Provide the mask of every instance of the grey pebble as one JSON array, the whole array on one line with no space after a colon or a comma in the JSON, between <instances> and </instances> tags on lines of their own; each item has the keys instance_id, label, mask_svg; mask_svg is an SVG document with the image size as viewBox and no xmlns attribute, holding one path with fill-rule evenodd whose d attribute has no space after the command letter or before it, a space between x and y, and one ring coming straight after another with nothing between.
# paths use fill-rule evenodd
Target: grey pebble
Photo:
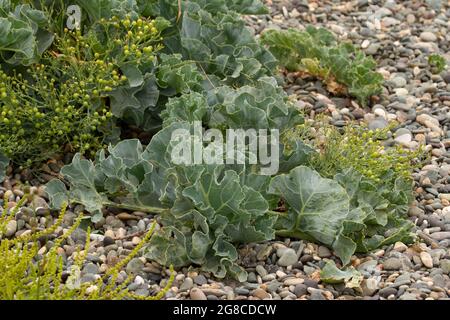
<instances>
[{"instance_id":1,"label":"grey pebble","mask_svg":"<svg viewBox=\"0 0 450 320\"><path fill-rule=\"evenodd\" d=\"M203 284L207 284L207 280L205 276L200 274L200 275L197 276L193 279L194 283L200 286L205 285Z\"/></svg>"},{"instance_id":2,"label":"grey pebble","mask_svg":"<svg viewBox=\"0 0 450 320\"><path fill-rule=\"evenodd\" d=\"M99 272L99 267L95 264L91 262L89 263L88 263L84 266L82 271L87 274L98 274Z\"/></svg>"},{"instance_id":3,"label":"grey pebble","mask_svg":"<svg viewBox=\"0 0 450 320\"><path fill-rule=\"evenodd\" d=\"M390 258L385 261L384 261L383 265L385 270L399 270L402 266L402 262L400 259L396 258Z\"/></svg>"},{"instance_id":4,"label":"grey pebble","mask_svg":"<svg viewBox=\"0 0 450 320\"><path fill-rule=\"evenodd\" d=\"M187 276L180 287L180 291L187 291L191 289L191 287L192 289L194 284L192 278L188 277Z\"/></svg>"},{"instance_id":5,"label":"grey pebble","mask_svg":"<svg viewBox=\"0 0 450 320\"><path fill-rule=\"evenodd\" d=\"M381 289L378 293L381 297L386 298L391 295L396 295L397 293L397 289L392 287L388 287Z\"/></svg>"},{"instance_id":6,"label":"grey pebble","mask_svg":"<svg viewBox=\"0 0 450 320\"><path fill-rule=\"evenodd\" d=\"M388 126L388 122L384 119L380 118L377 118L369 123L368 127L370 130L383 129L387 127Z\"/></svg>"},{"instance_id":7,"label":"grey pebble","mask_svg":"<svg viewBox=\"0 0 450 320\"><path fill-rule=\"evenodd\" d=\"M279 259L277 263L278 263L278 265L286 267L292 265L298 261L298 258L296 253L293 249L287 248L282 254Z\"/></svg>"},{"instance_id":8,"label":"grey pebble","mask_svg":"<svg viewBox=\"0 0 450 320\"><path fill-rule=\"evenodd\" d=\"M5 236L8 238L12 237L16 232L17 230L17 221L15 220L11 220L7 223L6 227Z\"/></svg>"},{"instance_id":9,"label":"grey pebble","mask_svg":"<svg viewBox=\"0 0 450 320\"><path fill-rule=\"evenodd\" d=\"M87 235L86 231L83 230L79 228L77 228L70 236L70 237L76 244L80 244L84 245L86 241Z\"/></svg>"},{"instance_id":10,"label":"grey pebble","mask_svg":"<svg viewBox=\"0 0 450 320\"><path fill-rule=\"evenodd\" d=\"M440 261L440 267L444 273L449 274L450 276L450 260L446 259Z\"/></svg>"},{"instance_id":11,"label":"grey pebble","mask_svg":"<svg viewBox=\"0 0 450 320\"><path fill-rule=\"evenodd\" d=\"M268 273L266 269L261 265L257 265L255 271L256 269L256 271L261 277L265 277Z\"/></svg>"},{"instance_id":12,"label":"grey pebble","mask_svg":"<svg viewBox=\"0 0 450 320\"><path fill-rule=\"evenodd\" d=\"M139 274L142 270L144 267L144 263L138 258L134 258L127 263L126 269L127 273L135 274Z\"/></svg>"},{"instance_id":13,"label":"grey pebble","mask_svg":"<svg viewBox=\"0 0 450 320\"><path fill-rule=\"evenodd\" d=\"M318 256L321 258L328 258L332 256L332 254L331 252L327 247L323 246L319 246L318 251Z\"/></svg>"},{"instance_id":14,"label":"grey pebble","mask_svg":"<svg viewBox=\"0 0 450 320\"><path fill-rule=\"evenodd\" d=\"M306 294L307 294L308 291L307 290L308 286L304 284L297 284L294 289L294 293L298 298Z\"/></svg>"}]
</instances>

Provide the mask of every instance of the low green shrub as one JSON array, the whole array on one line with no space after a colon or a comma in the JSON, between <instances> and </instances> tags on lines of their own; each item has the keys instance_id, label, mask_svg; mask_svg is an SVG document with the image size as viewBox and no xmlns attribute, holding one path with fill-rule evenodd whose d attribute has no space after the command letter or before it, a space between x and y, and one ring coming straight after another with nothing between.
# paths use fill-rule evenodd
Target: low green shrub
<instances>
[{"instance_id":1,"label":"low green shrub","mask_svg":"<svg viewBox=\"0 0 450 320\"><path fill-rule=\"evenodd\" d=\"M116 283L119 273L134 256L142 249L143 245L149 241L155 229L155 223L151 228L141 242L132 251L127 257L106 271L104 275L94 282L84 283L79 282L80 271L86 258L90 245L90 231L87 232L87 240L84 248L79 248L72 264L68 270L70 275L63 281L63 274L64 268L63 259L58 250L63 245L65 241L79 226L84 216L80 215L69 229L54 240L54 245L47 251L40 253L39 239L53 235L62 224L65 216L65 206L61 211L58 218L52 226L44 230L9 239L4 236L6 228L27 200L29 196L24 196L12 210L7 209L7 199L5 199L5 206L0 217L0 271L0 300L110 300L125 299L154 300L163 298L172 285L175 273L171 267L172 274L165 288L159 292L156 296L148 297L139 296L129 291L126 287L132 280L131 276L120 284Z\"/></svg>"},{"instance_id":2,"label":"low green shrub","mask_svg":"<svg viewBox=\"0 0 450 320\"><path fill-rule=\"evenodd\" d=\"M374 71L376 63L372 57L368 57L361 51L350 43L340 43L331 32L323 28L315 28L309 25L304 32L295 29L283 30L268 30L262 34L262 41L279 61L280 65L289 71L306 73L321 79L327 84L330 91L339 94L347 93L357 98L361 104L366 105L371 96L381 93L383 81L382 75Z\"/></svg>"},{"instance_id":3,"label":"low green shrub","mask_svg":"<svg viewBox=\"0 0 450 320\"><path fill-rule=\"evenodd\" d=\"M275 235L319 242L332 248L346 266L355 252L367 252L396 241L413 242L412 223L406 219L406 213L413 199L412 182L409 177L415 164L413 160L418 154L400 149L384 149L380 138L388 132L371 132L363 128L351 127L342 133L330 126L309 143L319 150L315 151L302 142L311 138L303 127L284 135L284 143L288 147L281 155L279 173L271 177L259 173L259 165L198 165L186 166L172 163L170 159L173 145L170 141L173 132L180 129L192 130L191 118L196 117L211 125L207 110L214 111L216 107L194 95L173 100L174 106L180 101L185 101L186 110L197 104L205 112L197 114L168 111L163 114L164 120L169 120L166 127L155 135L145 150L138 140L126 140L109 149L108 155L101 151L94 162L83 159L77 154L72 164L64 167L60 172L67 183L56 180L50 182L46 189L52 204L56 207L67 201L81 204L98 219L106 206L148 212L158 215L162 225L147 247L147 256L163 264L172 263L179 267L195 263L220 278L230 274L242 281L246 279L246 273L237 263L238 256L235 245L274 239ZM266 105L248 105L238 120L244 124ZM237 100L229 99L227 108L218 107L222 118L234 117ZM270 94L270 90L265 89L258 93ZM274 100L275 105L284 105L278 100ZM286 108L295 113L287 103Z\"/></svg>"},{"instance_id":4,"label":"low green shrub","mask_svg":"<svg viewBox=\"0 0 450 320\"><path fill-rule=\"evenodd\" d=\"M445 58L438 54L431 54L428 58L428 62L430 66L433 73L438 74L442 72L446 69L447 65Z\"/></svg>"}]
</instances>

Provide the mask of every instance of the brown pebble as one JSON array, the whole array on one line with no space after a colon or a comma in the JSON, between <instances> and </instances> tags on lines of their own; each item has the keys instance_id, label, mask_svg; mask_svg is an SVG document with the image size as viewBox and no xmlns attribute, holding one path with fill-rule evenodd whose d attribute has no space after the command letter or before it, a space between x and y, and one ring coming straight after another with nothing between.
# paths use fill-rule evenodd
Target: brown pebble
<instances>
[{"instance_id":1,"label":"brown pebble","mask_svg":"<svg viewBox=\"0 0 450 320\"><path fill-rule=\"evenodd\" d=\"M252 294L253 296L258 298L262 300L268 298L270 298L270 295L264 290L260 288L258 288L254 290Z\"/></svg>"},{"instance_id":2,"label":"brown pebble","mask_svg":"<svg viewBox=\"0 0 450 320\"><path fill-rule=\"evenodd\" d=\"M121 220L124 221L134 220L138 220L139 219L135 216L125 212L121 212L123 213L119 213L116 217Z\"/></svg>"},{"instance_id":3,"label":"brown pebble","mask_svg":"<svg viewBox=\"0 0 450 320\"><path fill-rule=\"evenodd\" d=\"M207 300L207 298L203 291L197 288L194 288L190 290L190 298L193 300Z\"/></svg>"}]
</instances>

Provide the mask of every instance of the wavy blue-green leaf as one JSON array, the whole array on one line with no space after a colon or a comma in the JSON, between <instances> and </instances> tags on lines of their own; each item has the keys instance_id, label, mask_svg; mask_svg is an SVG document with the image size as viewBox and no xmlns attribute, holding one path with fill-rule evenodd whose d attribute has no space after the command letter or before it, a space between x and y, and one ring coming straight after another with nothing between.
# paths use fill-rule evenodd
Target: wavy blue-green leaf
<instances>
[{"instance_id":1,"label":"wavy blue-green leaf","mask_svg":"<svg viewBox=\"0 0 450 320\"><path fill-rule=\"evenodd\" d=\"M32 64L38 62L43 52L53 43L54 35L47 30L50 18L42 11L34 9L29 4L24 4L13 6L10 1L3 1L0 4L0 62L5 62L12 65L23 65L27 66Z\"/></svg>"},{"instance_id":2,"label":"wavy blue-green leaf","mask_svg":"<svg viewBox=\"0 0 450 320\"><path fill-rule=\"evenodd\" d=\"M4 155L0 152L0 184L5 179L6 175L6 170L10 160Z\"/></svg>"}]
</instances>

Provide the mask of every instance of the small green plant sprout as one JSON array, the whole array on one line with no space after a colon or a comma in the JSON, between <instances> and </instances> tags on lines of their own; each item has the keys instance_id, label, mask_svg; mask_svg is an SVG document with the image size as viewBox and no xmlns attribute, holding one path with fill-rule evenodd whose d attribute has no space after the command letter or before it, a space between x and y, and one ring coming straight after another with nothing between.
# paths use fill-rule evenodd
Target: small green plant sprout
<instances>
[{"instance_id":1,"label":"small green plant sprout","mask_svg":"<svg viewBox=\"0 0 450 320\"><path fill-rule=\"evenodd\" d=\"M115 300L128 299L151 300L162 299L171 287L174 279L174 273L172 265L170 269L171 275L165 287L154 296L146 297L140 296L128 291L127 286L133 279L132 274L121 284L116 283L119 273L126 265L142 248L150 239L156 227L156 223L154 223L143 239L127 257L108 270L94 282L81 283L80 278L81 269L86 259L90 245L90 229L88 229L85 245L77 250L73 256L72 263L69 267L70 257L65 261L62 248L66 240L80 225L84 215L80 214L71 227L65 230L62 228L67 206L64 206L54 224L46 229L37 232L25 233L20 236L6 234L7 226L14 220L20 209L31 197L27 195L22 198L13 209L8 209L6 200L0 216L0 271L0 300ZM40 246L40 240L55 234L59 235L53 240L53 245L48 249Z\"/></svg>"},{"instance_id":2,"label":"small green plant sprout","mask_svg":"<svg viewBox=\"0 0 450 320\"><path fill-rule=\"evenodd\" d=\"M438 54L433 54L428 57L428 61L430 68L431 66L431 70L434 74L438 74L444 71L447 67L447 63L446 59L442 56Z\"/></svg>"},{"instance_id":3,"label":"small green plant sprout","mask_svg":"<svg viewBox=\"0 0 450 320\"><path fill-rule=\"evenodd\" d=\"M262 34L262 42L279 61L280 66L291 72L296 72L299 77L314 76L324 81L329 91L335 94L344 95L348 94L356 98L362 105L366 105L371 96L379 94L382 90L383 78L381 74L375 71L376 63L372 57L366 55L350 43L339 42L331 32L323 28L308 27L303 31L293 29L285 30L268 30Z\"/></svg>"}]
</instances>

